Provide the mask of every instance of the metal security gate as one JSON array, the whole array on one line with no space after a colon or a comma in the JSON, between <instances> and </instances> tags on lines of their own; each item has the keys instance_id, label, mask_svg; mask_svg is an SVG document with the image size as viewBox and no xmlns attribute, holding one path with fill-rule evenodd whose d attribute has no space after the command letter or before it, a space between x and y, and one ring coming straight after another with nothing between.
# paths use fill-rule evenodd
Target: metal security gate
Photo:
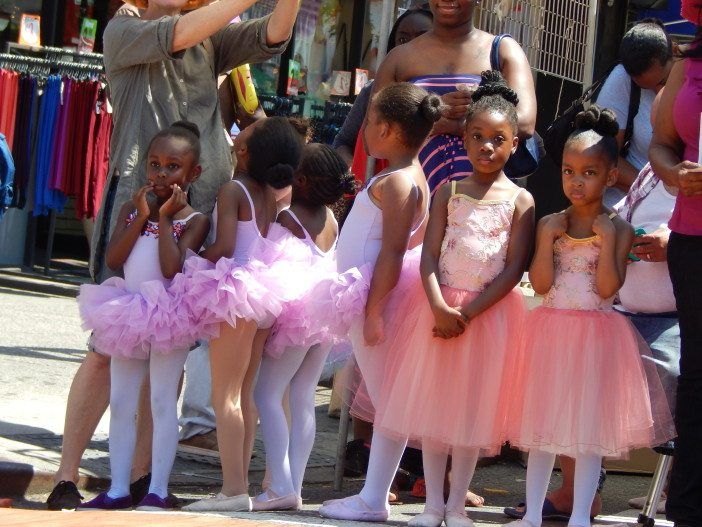
<instances>
[{"instance_id":1,"label":"metal security gate","mask_svg":"<svg viewBox=\"0 0 702 527\"><path fill-rule=\"evenodd\" d=\"M597 0L483 0L479 5L475 26L494 34L509 33L521 44L533 69L542 73L588 86L592 83L597 19Z\"/></svg>"}]
</instances>

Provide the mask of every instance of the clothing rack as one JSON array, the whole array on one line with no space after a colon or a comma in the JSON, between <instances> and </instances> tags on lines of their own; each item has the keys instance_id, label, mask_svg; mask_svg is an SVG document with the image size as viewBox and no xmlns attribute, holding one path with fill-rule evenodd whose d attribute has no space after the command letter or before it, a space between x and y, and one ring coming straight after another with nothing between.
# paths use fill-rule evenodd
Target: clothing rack
<instances>
[{"instance_id":1,"label":"clothing rack","mask_svg":"<svg viewBox=\"0 0 702 527\"><path fill-rule=\"evenodd\" d=\"M31 67L46 68L49 72L54 70L65 71L91 73L102 73L104 69L103 65L91 64L87 64L58 60L53 60L46 58L42 58L18 55L7 53L0 53L0 68L7 65L24 65L31 69Z\"/></svg>"},{"instance_id":2,"label":"clothing rack","mask_svg":"<svg viewBox=\"0 0 702 527\"><path fill-rule=\"evenodd\" d=\"M38 47L26 46L13 43L7 43L7 53L0 53L0 69L9 69L42 77L54 74L62 74L73 75L82 79L98 76L104 74L103 56L101 54L72 51L53 47ZM51 210L49 218L49 225L43 269L44 275L49 275L50 267L54 244L56 228L56 210ZM35 244L36 240L37 218L31 215L29 233L25 245L25 253L30 267L34 267L36 252ZM73 58L77 61L63 60L65 58ZM44 55L34 56L28 54Z\"/></svg>"},{"instance_id":3,"label":"clothing rack","mask_svg":"<svg viewBox=\"0 0 702 527\"><path fill-rule=\"evenodd\" d=\"M58 56L74 58L80 61L94 62L102 64L103 60L103 55L98 53L86 52L65 49L57 47L43 46L30 46L9 42L6 46L8 53L14 53L23 54L30 53L43 54L49 56Z\"/></svg>"}]
</instances>

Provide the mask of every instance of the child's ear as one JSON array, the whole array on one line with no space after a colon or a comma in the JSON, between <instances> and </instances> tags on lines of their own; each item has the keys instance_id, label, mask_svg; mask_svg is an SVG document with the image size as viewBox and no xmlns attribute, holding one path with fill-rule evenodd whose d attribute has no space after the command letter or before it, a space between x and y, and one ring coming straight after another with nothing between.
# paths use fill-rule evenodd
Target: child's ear
<instances>
[{"instance_id":1,"label":"child's ear","mask_svg":"<svg viewBox=\"0 0 702 527\"><path fill-rule=\"evenodd\" d=\"M193 169L190 174L189 181L189 182L193 182L197 180L200 176L202 172L202 167L198 163Z\"/></svg>"},{"instance_id":2,"label":"child's ear","mask_svg":"<svg viewBox=\"0 0 702 527\"><path fill-rule=\"evenodd\" d=\"M515 153L519 144L519 137L516 135L514 135L513 140L511 152L512 156Z\"/></svg>"},{"instance_id":3,"label":"child's ear","mask_svg":"<svg viewBox=\"0 0 702 527\"><path fill-rule=\"evenodd\" d=\"M612 187L616 184L618 177L618 169L616 165L614 165L609 171L607 175L606 184L607 187Z\"/></svg>"}]
</instances>

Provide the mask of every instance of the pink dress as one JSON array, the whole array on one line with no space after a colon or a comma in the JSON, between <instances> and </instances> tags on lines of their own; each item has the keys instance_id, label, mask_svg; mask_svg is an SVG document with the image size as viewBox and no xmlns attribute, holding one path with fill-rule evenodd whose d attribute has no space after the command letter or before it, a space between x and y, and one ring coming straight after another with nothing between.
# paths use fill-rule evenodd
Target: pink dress
<instances>
[{"instance_id":1,"label":"pink dress","mask_svg":"<svg viewBox=\"0 0 702 527\"><path fill-rule=\"evenodd\" d=\"M515 388L509 436L512 444L524 449L534 448L554 453L575 456L583 452L610 458L624 458L630 449L658 445L674 436L674 427L662 387L654 366L646 368L639 355L646 345L626 317L612 310L613 298L603 299L598 295L596 287L596 272L599 259L599 240L597 236L576 240L566 234L555 241L554 248L554 282L544 299L543 305L529 313L522 345L523 363L514 379Z\"/></svg>"},{"instance_id":2,"label":"pink dress","mask_svg":"<svg viewBox=\"0 0 702 527\"><path fill-rule=\"evenodd\" d=\"M165 354L177 349L188 348L196 339L182 338L189 321L187 316L179 316L177 303L168 290L170 282L161 273L158 249L159 226L157 222L148 221L123 266L124 278L113 277L98 285L90 284L82 285L77 299L84 329L92 331L91 344L98 353L124 358L147 359L151 353ZM177 242L185 229L187 222L199 213L195 212L184 219L173 221L173 235ZM136 210L126 220L127 225L133 222L136 216Z\"/></svg>"},{"instance_id":3,"label":"pink dress","mask_svg":"<svg viewBox=\"0 0 702 527\"><path fill-rule=\"evenodd\" d=\"M526 312L523 296L516 288L493 306L470 321L462 336L446 340L433 337L434 318L421 283L419 281L413 291L404 300L397 317L402 321L391 345L379 404L376 409L375 429L399 438L406 438L448 450L453 447L478 448L484 455L497 453L505 439L505 424L509 385L504 379L515 362L518 338ZM504 270L516 198L520 188L511 199L494 201L477 200L464 194L453 194L448 201L447 225L439 261L439 280L443 296L449 306L464 306L476 298Z\"/></svg>"},{"instance_id":4,"label":"pink dress","mask_svg":"<svg viewBox=\"0 0 702 527\"><path fill-rule=\"evenodd\" d=\"M374 268L382 246L383 213L370 197L369 191L375 182L395 172L403 174L417 188L413 178L401 170L373 176L357 195L339 236L337 255L337 266L339 275L320 284L321 294L316 290L309 308L312 318L326 325L328 332L350 341L360 374L352 376L350 389L353 394L351 409L353 415L369 422L373 421L375 401L379 394L384 374L388 343L396 331L398 309L405 300L405 292L419 282L419 263L421 252L421 245L407 251L404 256L402 269L398 283L388 296L383 312L385 341L375 346L366 345L363 333L365 317L365 307ZM410 233L410 238L421 228L428 213L428 206ZM425 195L429 195L427 186Z\"/></svg>"}]
</instances>

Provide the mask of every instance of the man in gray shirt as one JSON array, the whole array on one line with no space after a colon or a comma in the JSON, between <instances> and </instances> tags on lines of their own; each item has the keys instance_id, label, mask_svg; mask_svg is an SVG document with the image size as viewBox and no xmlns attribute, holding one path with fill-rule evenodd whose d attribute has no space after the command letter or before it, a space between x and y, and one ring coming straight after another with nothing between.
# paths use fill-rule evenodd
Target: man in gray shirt
<instances>
[{"instance_id":1,"label":"man in gray shirt","mask_svg":"<svg viewBox=\"0 0 702 527\"><path fill-rule=\"evenodd\" d=\"M132 6L123 6L107 26L104 33L104 59L111 100L114 107L114 127L110 149L109 177L92 242L91 267L94 278L99 282L108 277L103 260L105 248L120 209L145 182L145 154L150 139L161 129L178 120L191 120L201 129L203 175L190 189L190 202L198 211L211 212L219 186L232 177L232 162L224 134L217 93L217 77L243 63L260 62L283 52L289 40L298 11L298 0L278 0L272 13L263 18L230 26L230 21L254 4L256 0L221 0L211 4L206 0L127 0ZM109 401L109 358L90 351L73 379L67 404L61 464L55 478L57 485L47 501L49 509L76 508L81 498L75 485L81 457ZM144 448L137 448L132 474L134 480L145 475L150 465L150 442L144 436ZM182 14L182 9L203 6Z\"/></svg>"}]
</instances>

